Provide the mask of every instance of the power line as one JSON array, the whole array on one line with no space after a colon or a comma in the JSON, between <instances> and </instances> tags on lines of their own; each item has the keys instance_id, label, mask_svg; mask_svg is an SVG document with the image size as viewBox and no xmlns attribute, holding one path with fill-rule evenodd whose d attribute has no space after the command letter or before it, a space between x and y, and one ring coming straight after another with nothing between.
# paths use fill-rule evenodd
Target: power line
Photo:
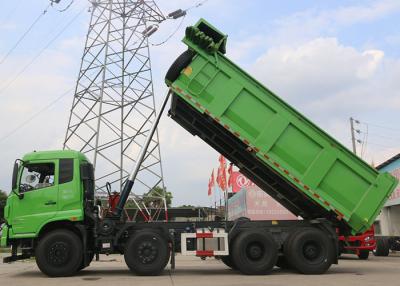
<instances>
[{"instance_id":1,"label":"power line","mask_svg":"<svg viewBox=\"0 0 400 286\"><path fill-rule=\"evenodd\" d=\"M199 7L205 4L208 0L204 0L200 2L199 2L196 4L186 9L185 11L188 11Z\"/></svg>"},{"instance_id":2,"label":"power line","mask_svg":"<svg viewBox=\"0 0 400 286\"><path fill-rule=\"evenodd\" d=\"M61 9L55 9L59 12L64 12L69 9L74 2L74 0L71 0L69 4L65 7Z\"/></svg>"},{"instance_id":3,"label":"power line","mask_svg":"<svg viewBox=\"0 0 400 286\"><path fill-rule=\"evenodd\" d=\"M59 96L54 100L44 107L38 111L36 112L24 121L21 123L11 131L2 137L0 139L0 143L1 143L13 135L22 128L28 124L34 119L40 115L45 111L49 109L64 97L69 94L73 91L73 88L71 88Z\"/></svg>"},{"instance_id":4,"label":"power line","mask_svg":"<svg viewBox=\"0 0 400 286\"><path fill-rule=\"evenodd\" d=\"M182 25L184 21L185 17L185 15L184 15L181 20L177 27L174 31L174 32L169 35L165 40L155 44L153 43L152 42L152 46L160 46L166 43L167 42L178 32Z\"/></svg>"},{"instance_id":5,"label":"power line","mask_svg":"<svg viewBox=\"0 0 400 286\"><path fill-rule=\"evenodd\" d=\"M381 147L388 148L399 148L399 146L390 145L386 145L378 143L373 142L369 142L369 144Z\"/></svg>"},{"instance_id":6,"label":"power line","mask_svg":"<svg viewBox=\"0 0 400 286\"><path fill-rule=\"evenodd\" d=\"M187 12L193 9L197 8L201 6L209 0L204 0L188 8L183 10L179 9L169 14L167 18L165 18L162 22L169 19L173 19L174 20L178 18L182 18L176 29L164 40L160 42L155 44L151 43L152 46L160 46L166 43L167 42L178 32L182 25L187 14ZM157 27L154 31L154 32L158 29L158 25ZM150 36L152 34L150 34L146 36Z\"/></svg>"},{"instance_id":7,"label":"power line","mask_svg":"<svg viewBox=\"0 0 400 286\"><path fill-rule=\"evenodd\" d=\"M0 62L0 64L3 64L5 61L10 55L18 46L22 41L29 33L40 20L47 12L48 8L53 4L51 3L48 4L48 5L39 15L28 28L17 41L12 47L6 54L2 59Z\"/></svg>"},{"instance_id":8,"label":"power line","mask_svg":"<svg viewBox=\"0 0 400 286\"><path fill-rule=\"evenodd\" d=\"M381 138L387 140L396 141L400 143L400 137L392 136L388 136L375 133L371 133L371 132L368 134L374 137ZM364 133L362 130L361 133Z\"/></svg>"},{"instance_id":9,"label":"power line","mask_svg":"<svg viewBox=\"0 0 400 286\"><path fill-rule=\"evenodd\" d=\"M57 40L60 35L78 18L85 9L84 7L80 12L79 12L62 28L60 32L55 35L36 55L32 58L30 62L26 65L5 85L0 89L0 95L8 88L26 71L42 54L55 40Z\"/></svg>"},{"instance_id":10,"label":"power line","mask_svg":"<svg viewBox=\"0 0 400 286\"><path fill-rule=\"evenodd\" d=\"M390 130L397 132L400 132L400 129L395 128L386 126L384 125L375 124L367 122L361 122L361 123L370 125L371 126L378 128Z\"/></svg>"}]
</instances>

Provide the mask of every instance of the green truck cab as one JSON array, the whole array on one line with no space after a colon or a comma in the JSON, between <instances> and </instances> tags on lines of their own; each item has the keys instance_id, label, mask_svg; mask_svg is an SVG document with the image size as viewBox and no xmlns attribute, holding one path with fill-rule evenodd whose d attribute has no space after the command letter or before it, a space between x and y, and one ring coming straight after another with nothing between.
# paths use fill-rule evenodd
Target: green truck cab
<instances>
[{"instance_id":1,"label":"green truck cab","mask_svg":"<svg viewBox=\"0 0 400 286\"><path fill-rule=\"evenodd\" d=\"M93 199L93 190L84 190L88 185L83 178L83 174L87 181L87 172L93 172L90 164L85 156L77 151L67 151L49 151L33 152L25 155L22 160L18 160L14 163L12 190L7 200L4 212L6 223L2 230L1 246L9 246L19 239L35 239L56 225L77 223L84 221L85 201Z\"/></svg>"}]
</instances>

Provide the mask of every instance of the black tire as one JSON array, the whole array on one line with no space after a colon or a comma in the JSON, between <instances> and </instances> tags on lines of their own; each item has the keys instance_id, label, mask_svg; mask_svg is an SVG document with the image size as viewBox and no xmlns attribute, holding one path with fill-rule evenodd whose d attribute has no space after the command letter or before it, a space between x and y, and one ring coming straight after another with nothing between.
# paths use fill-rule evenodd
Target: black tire
<instances>
[{"instance_id":1,"label":"black tire","mask_svg":"<svg viewBox=\"0 0 400 286\"><path fill-rule=\"evenodd\" d=\"M362 260L367 260L369 257L369 251L367 250L361 250L358 255L359 259Z\"/></svg>"},{"instance_id":2,"label":"black tire","mask_svg":"<svg viewBox=\"0 0 400 286\"><path fill-rule=\"evenodd\" d=\"M381 237L376 237L376 246L373 252L374 255L377 256L387 256L389 255L390 247L388 239Z\"/></svg>"},{"instance_id":3,"label":"black tire","mask_svg":"<svg viewBox=\"0 0 400 286\"><path fill-rule=\"evenodd\" d=\"M233 244L232 258L235 266L244 274L251 275L267 274L272 270L278 258L278 247L271 234L266 232L256 231L247 231L239 234Z\"/></svg>"},{"instance_id":4,"label":"black tire","mask_svg":"<svg viewBox=\"0 0 400 286\"><path fill-rule=\"evenodd\" d=\"M221 256L220 258L223 263L227 266L234 270L237 270L237 268L233 260L231 255L227 255L229 256Z\"/></svg>"},{"instance_id":5,"label":"black tire","mask_svg":"<svg viewBox=\"0 0 400 286\"><path fill-rule=\"evenodd\" d=\"M89 253L91 254L86 254L87 256L87 260L88 264L86 265L84 265L84 261L83 258L80 266L80 268L79 266L78 271L80 271L84 269L89 266L93 259L95 255L94 252Z\"/></svg>"},{"instance_id":6,"label":"black tire","mask_svg":"<svg viewBox=\"0 0 400 286\"><path fill-rule=\"evenodd\" d=\"M291 265L290 264L287 260L285 256L279 256L276 263L276 266L282 269L292 269Z\"/></svg>"},{"instance_id":7,"label":"black tire","mask_svg":"<svg viewBox=\"0 0 400 286\"><path fill-rule=\"evenodd\" d=\"M326 272L329 268L334 260L335 254L335 248L332 242L324 232L318 229L309 227L310 228L301 228L291 233L285 242L284 247L284 253L288 261L293 268L304 274L321 274Z\"/></svg>"},{"instance_id":8,"label":"black tire","mask_svg":"<svg viewBox=\"0 0 400 286\"><path fill-rule=\"evenodd\" d=\"M78 270L82 263L83 254L82 247L82 243L79 237L71 231L67 230L55 230L48 233L43 237L41 238L35 251L36 263L40 270L45 274L51 277L65 277L74 275Z\"/></svg>"},{"instance_id":9,"label":"black tire","mask_svg":"<svg viewBox=\"0 0 400 286\"><path fill-rule=\"evenodd\" d=\"M134 273L138 275L151 276L158 275L165 269L170 257L170 253L167 240L157 233L150 231L141 231L131 237L128 241L124 254L125 261L130 270Z\"/></svg>"},{"instance_id":10,"label":"black tire","mask_svg":"<svg viewBox=\"0 0 400 286\"><path fill-rule=\"evenodd\" d=\"M182 70L188 66L192 60L194 54L191 50L187 50L181 54L173 63L168 70L166 74L165 79L166 81L171 83L175 81L179 76Z\"/></svg>"},{"instance_id":11,"label":"black tire","mask_svg":"<svg viewBox=\"0 0 400 286\"><path fill-rule=\"evenodd\" d=\"M345 250L343 241L339 241L338 244L338 257L340 257L344 252L345 254Z\"/></svg>"}]
</instances>

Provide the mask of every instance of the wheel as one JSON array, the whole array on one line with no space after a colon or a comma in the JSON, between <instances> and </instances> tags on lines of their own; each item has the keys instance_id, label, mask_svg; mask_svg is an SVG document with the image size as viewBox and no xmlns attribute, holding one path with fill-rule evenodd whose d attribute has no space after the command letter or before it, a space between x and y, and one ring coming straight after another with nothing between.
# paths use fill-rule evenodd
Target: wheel
<instances>
[{"instance_id":1,"label":"wheel","mask_svg":"<svg viewBox=\"0 0 400 286\"><path fill-rule=\"evenodd\" d=\"M43 273L51 277L61 277L74 275L78 270L82 263L83 254L82 253L82 243L79 237L71 231L67 230L55 230L50 232L41 238L35 251L36 262L38 267Z\"/></svg>"},{"instance_id":2,"label":"wheel","mask_svg":"<svg viewBox=\"0 0 400 286\"><path fill-rule=\"evenodd\" d=\"M381 237L376 237L376 246L374 250L373 249L373 254L376 256L388 256L389 254L390 248L388 239Z\"/></svg>"},{"instance_id":3,"label":"wheel","mask_svg":"<svg viewBox=\"0 0 400 286\"><path fill-rule=\"evenodd\" d=\"M338 257L340 257L344 252L345 254L345 250L343 241L339 241L338 246Z\"/></svg>"},{"instance_id":4,"label":"wheel","mask_svg":"<svg viewBox=\"0 0 400 286\"><path fill-rule=\"evenodd\" d=\"M150 231L141 231L131 237L128 241L124 254L125 262L132 272L139 275L144 275L148 276L153 275L159 275L168 263L170 256L167 240L157 233Z\"/></svg>"},{"instance_id":5,"label":"wheel","mask_svg":"<svg viewBox=\"0 0 400 286\"><path fill-rule=\"evenodd\" d=\"M285 242L284 247L284 253L291 266L303 274L321 274L327 271L331 265L336 254L335 249L332 242L324 232L315 228L308 227L310 228L302 228L291 233Z\"/></svg>"},{"instance_id":6,"label":"wheel","mask_svg":"<svg viewBox=\"0 0 400 286\"><path fill-rule=\"evenodd\" d=\"M188 66L192 60L194 54L191 50L187 50L181 54L173 63L167 72L165 77L166 81L171 83L175 81L179 76L182 70Z\"/></svg>"},{"instance_id":7,"label":"wheel","mask_svg":"<svg viewBox=\"0 0 400 286\"><path fill-rule=\"evenodd\" d=\"M292 268L288 261L287 260L285 256L279 256L276 263L276 266L282 269L290 269Z\"/></svg>"},{"instance_id":8,"label":"wheel","mask_svg":"<svg viewBox=\"0 0 400 286\"><path fill-rule=\"evenodd\" d=\"M229 256L221 256L220 258L221 260L224 264L232 269L236 270L237 268L233 261L232 257L230 256L232 255L227 255Z\"/></svg>"},{"instance_id":9,"label":"wheel","mask_svg":"<svg viewBox=\"0 0 400 286\"><path fill-rule=\"evenodd\" d=\"M80 271L84 269L89 266L93 259L95 255L94 252L90 252L92 253L86 254L87 255L87 259L88 263L87 265L84 265L84 261L83 258L80 266L80 268L79 266L78 271Z\"/></svg>"},{"instance_id":10,"label":"wheel","mask_svg":"<svg viewBox=\"0 0 400 286\"><path fill-rule=\"evenodd\" d=\"M235 266L243 273L249 275L253 275L266 274L271 271L276 263L278 256L278 247L271 234L266 232L256 231L247 231L239 234L233 243L232 252L232 258Z\"/></svg>"},{"instance_id":11,"label":"wheel","mask_svg":"<svg viewBox=\"0 0 400 286\"><path fill-rule=\"evenodd\" d=\"M359 251L359 252L358 256L360 260L367 260L369 256L369 251L367 250L363 250Z\"/></svg>"}]
</instances>

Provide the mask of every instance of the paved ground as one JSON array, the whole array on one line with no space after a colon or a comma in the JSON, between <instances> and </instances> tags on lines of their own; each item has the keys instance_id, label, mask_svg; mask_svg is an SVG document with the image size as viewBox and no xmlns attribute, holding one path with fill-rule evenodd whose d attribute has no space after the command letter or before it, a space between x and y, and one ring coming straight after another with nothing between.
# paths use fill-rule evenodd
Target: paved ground
<instances>
[{"instance_id":1,"label":"paved ground","mask_svg":"<svg viewBox=\"0 0 400 286\"><path fill-rule=\"evenodd\" d=\"M121 256L103 256L99 262L93 262L91 266L81 272L77 276L68 278L48 278L41 274L33 261L19 262L12 264L0 264L0 285L22 285L37 286L56 285L60 286L65 285L71 286L80 285L102 285L113 286L124 285L137 286L154 285L158 286L181 285L196 285L207 286L218 285L241 286L280 285L290 286L295 285L314 286L341 285L345 286L350 285L364 286L373 285L385 286L394 285L400 285L400 255L393 255L384 258L372 256L369 261L360 261L354 256L345 256L338 265L333 265L325 275L311 276L302 275L288 271L283 271L278 268L274 269L272 274L264 276L244 276L228 268L218 260L210 259L203 261L194 257L177 256L177 269L173 271L166 269L162 275L157 277L140 277L132 275L128 270Z\"/></svg>"}]
</instances>

